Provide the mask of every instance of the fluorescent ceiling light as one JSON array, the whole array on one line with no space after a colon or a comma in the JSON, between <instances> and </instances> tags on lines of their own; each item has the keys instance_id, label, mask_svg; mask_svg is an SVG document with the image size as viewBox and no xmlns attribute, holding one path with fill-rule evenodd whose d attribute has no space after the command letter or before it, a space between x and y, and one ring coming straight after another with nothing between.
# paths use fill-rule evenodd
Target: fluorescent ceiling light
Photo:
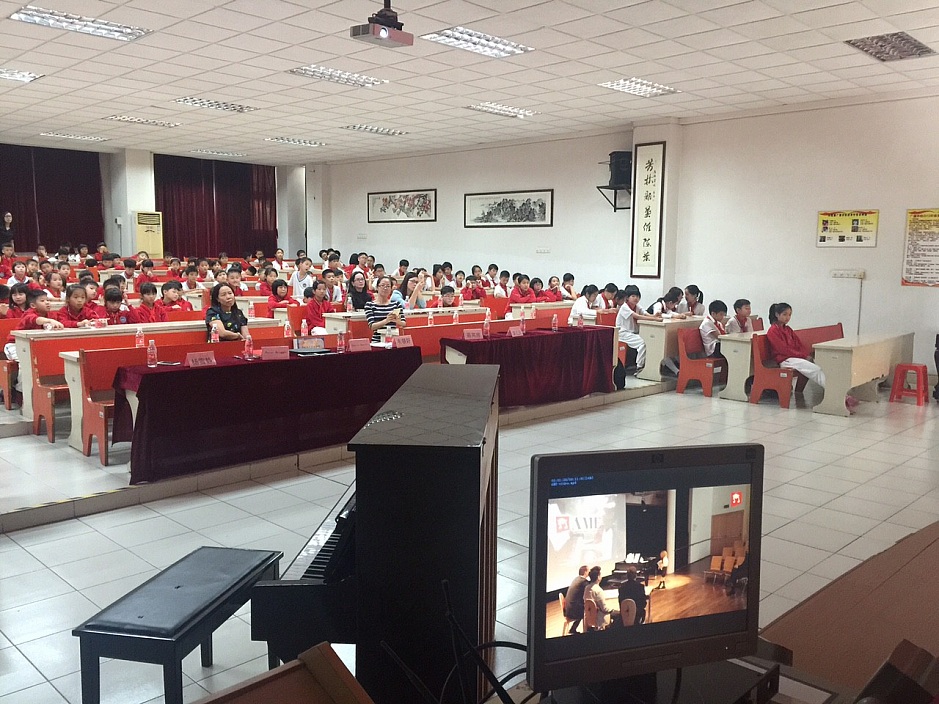
<instances>
[{"instance_id":1,"label":"fluorescent ceiling light","mask_svg":"<svg viewBox=\"0 0 939 704\"><path fill-rule=\"evenodd\" d=\"M329 81L340 84L361 87L369 87L383 84L389 82L386 80L317 65L310 65L289 70L288 73L315 79L320 79Z\"/></svg>"},{"instance_id":2,"label":"fluorescent ceiling light","mask_svg":"<svg viewBox=\"0 0 939 704\"><path fill-rule=\"evenodd\" d=\"M893 61L934 55L936 52L929 47L904 32L899 32L860 38L846 41L845 43L864 52L882 62Z\"/></svg>"},{"instance_id":3,"label":"fluorescent ceiling light","mask_svg":"<svg viewBox=\"0 0 939 704\"><path fill-rule=\"evenodd\" d=\"M204 149L199 149L197 150L191 150L190 153L203 154L216 156L233 157L244 157L248 155L244 153L235 153Z\"/></svg>"},{"instance_id":4,"label":"fluorescent ceiling light","mask_svg":"<svg viewBox=\"0 0 939 704\"><path fill-rule=\"evenodd\" d=\"M72 31L124 41L132 41L147 35L153 31L148 29L115 23L54 10L28 5L10 15L11 19L55 29Z\"/></svg>"},{"instance_id":5,"label":"fluorescent ceiling light","mask_svg":"<svg viewBox=\"0 0 939 704\"><path fill-rule=\"evenodd\" d=\"M530 117L541 113L533 110L504 105L491 102L483 102L475 105L465 106L469 109L492 114L509 117L523 118Z\"/></svg>"},{"instance_id":6,"label":"fluorescent ceiling light","mask_svg":"<svg viewBox=\"0 0 939 704\"><path fill-rule=\"evenodd\" d=\"M599 86L643 97L655 97L663 95L679 93L679 90L663 85L644 80L644 79L634 77L627 79L622 79L598 84Z\"/></svg>"},{"instance_id":7,"label":"fluorescent ceiling light","mask_svg":"<svg viewBox=\"0 0 939 704\"><path fill-rule=\"evenodd\" d=\"M501 58L518 55L535 50L533 48L504 39L462 27L458 26L430 33L421 36L422 39L436 42L452 47L466 50L492 57Z\"/></svg>"},{"instance_id":8,"label":"fluorescent ceiling light","mask_svg":"<svg viewBox=\"0 0 939 704\"><path fill-rule=\"evenodd\" d=\"M265 141L296 146L317 147L326 146L325 143L312 140L283 137L275 137L273 138L265 138Z\"/></svg>"},{"instance_id":9,"label":"fluorescent ceiling light","mask_svg":"<svg viewBox=\"0 0 939 704\"><path fill-rule=\"evenodd\" d=\"M171 128L182 125L181 123L175 122L170 122L123 115L114 115L106 118L105 119L129 123L151 126Z\"/></svg>"},{"instance_id":10,"label":"fluorescent ceiling light","mask_svg":"<svg viewBox=\"0 0 939 704\"><path fill-rule=\"evenodd\" d=\"M201 98L189 97L176 99L174 102L195 107L207 108L244 113L256 110L259 108L243 105Z\"/></svg>"},{"instance_id":11,"label":"fluorescent ceiling light","mask_svg":"<svg viewBox=\"0 0 939 704\"><path fill-rule=\"evenodd\" d=\"M357 124L359 125L352 125L344 126L343 129L354 130L389 136L400 136L408 134L407 132L394 129L369 125Z\"/></svg>"},{"instance_id":12,"label":"fluorescent ceiling light","mask_svg":"<svg viewBox=\"0 0 939 704\"><path fill-rule=\"evenodd\" d=\"M43 77L44 74L37 74L30 72L4 68L0 69L0 78L28 83L39 78Z\"/></svg>"},{"instance_id":13,"label":"fluorescent ceiling light","mask_svg":"<svg viewBox=\"0 0 939 704\"><path fill-rule=\"evenodd\" d=\"M93 136L80 135L68 133L48 132L43 132L38 136L62 138L94 142L99 142L108 141L108 138Z\"/></svg>"}]
</instances>

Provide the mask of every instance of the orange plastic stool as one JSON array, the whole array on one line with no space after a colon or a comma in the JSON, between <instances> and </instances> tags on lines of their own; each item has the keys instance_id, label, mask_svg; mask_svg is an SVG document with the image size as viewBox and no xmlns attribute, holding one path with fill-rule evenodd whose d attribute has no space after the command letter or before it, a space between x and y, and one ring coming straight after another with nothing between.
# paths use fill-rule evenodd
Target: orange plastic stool
<instances>
[{"instance_id":1,"label":"orange plastic stool","mask_svg":"<svg viewBox=\"0 0 939 704\"><path fill-rule=\"evenodd\" d=\"M926 365L918 364L898 364L896 367L889 400L893 402L898 401L905 397L915 397L919 407L926 404L928 371ZM915 389L906 389L907 374L911 372L916 375Z\"/></svg>"}]
</instances>

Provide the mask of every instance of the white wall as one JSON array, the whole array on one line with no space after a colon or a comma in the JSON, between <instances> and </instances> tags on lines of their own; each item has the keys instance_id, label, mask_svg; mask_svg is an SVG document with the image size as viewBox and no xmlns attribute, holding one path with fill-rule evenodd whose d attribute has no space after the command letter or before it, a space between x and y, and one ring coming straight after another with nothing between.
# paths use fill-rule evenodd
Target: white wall
<instances>
[{"instance_id":1,"label":"white wall","mask_svg":"<svg viewBox=\"0 0 939 704\"><path fill-rule=\"evenodd\" d=\"M288 259L293 258L298 249L306 249L306 171L304 166L277 166L276 171L276 182L278 246L285 250L285 255Z\"/></svg>"},{"instance_id":2,"label":"white wall","mask_svg":"<svg viewBox=\"0 0 939 704\"><path fill-rule=\"evenodd\" d=\"M542 279L572 271L578 284L615 282L625 286L629 265L630 237L630 210L614 212L595 187L609 182L608 158L611 151L631 149L631 133L622 133L506 147L466 150L447 154L330 165L331 245L341 250L345 261L352 252L365 249L390 269L402 258L427 267L447 259L468 273L474 263L485 268L491 261L510 271L522 271ZM469 229L463 228L463 197L465 193L537 189L554 188L554 226L550 228L515 228ZM367 224L367 192L437 188L437 221L433 223L401 223ZM550 249L550 253L535 253L540 248Z\"/></svg>"},{"instance_id":3,"label":"white wall","mask_svg":"<svg viewBox=\"0 0 939 704\"><path fill-rule=\"evenodd\" d=\"M684 127L679 217L679 248L676 269L677 285L698 284L709 299L720 298L729 304L738 297L749 298L764 319L771 302L786 301L792 305L794 328L842 321L847 335L857 332L860 291L860 333L916 331L914 361L931 362L938 327L939 290L900 286L906 209L939 207L939 135L933 126L939 97L688 125ZM880 209L880 227L876 249L818 249L814 241L817 211L836 209ZM829 271L835 268L864 268L868 277L861 286L857 280L831 279Z\"/></svg>"}]
</instances>

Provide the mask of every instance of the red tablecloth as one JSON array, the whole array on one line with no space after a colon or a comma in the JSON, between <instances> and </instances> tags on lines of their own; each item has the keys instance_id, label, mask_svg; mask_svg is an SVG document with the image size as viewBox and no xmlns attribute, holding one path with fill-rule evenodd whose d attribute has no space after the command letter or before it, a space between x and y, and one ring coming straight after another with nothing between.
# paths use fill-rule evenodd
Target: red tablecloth
<instances>
[{"instance_id":1,"label":"red tablecloth","mask_svg":"<svg viewBox=\"0 0 939 704\"><path fill-rule=\"evenodd\" d=\"M280 361L219 360L218 366L201 368L132 366L120 368L116 375L113 441L131 441L131 484L135 484L344 443L355 434L421 364L420 348L408 348L296 358ZM135 424L124 390L136 392L139 405Z\"/></svg>"},{"instance_id":2,"label":"red tablecloth","mask_svg":"<svg viewBox=\"0 0 939 704\"><path fill-rule=\"evenodd\" d=\"M441 362L445 364L445 348L450 347L467 356L467 363L500 365L500 406L530 405L576 399L595 392L612 392L614 388L612 378L613 348L615 327L590 326L583 328L561 328L555 333L549 330L533 330L520 337L513 338L506 334L495 334L483 341L469 341L461 339L441 339Z\"/></svg>"}]
</instances>

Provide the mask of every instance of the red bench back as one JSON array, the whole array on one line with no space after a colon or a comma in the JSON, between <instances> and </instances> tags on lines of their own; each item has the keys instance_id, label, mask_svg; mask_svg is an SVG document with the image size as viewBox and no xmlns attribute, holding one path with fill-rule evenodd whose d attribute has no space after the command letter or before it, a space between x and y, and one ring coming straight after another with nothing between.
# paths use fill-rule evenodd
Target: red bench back
<instances>
[{"instance_id":1,"label":"red bench back","mask_svg":"<svg viewBox=\"0 0 939 704\"><path fill-rule=\"evenodd\" d=\"M485 298L480 301L481 305L491 311L491 318L494 320L504 318L506 312L510 306L508 298L497 298L488 294Z\"/></svg>"},{"instance_id":2,"label":"red bench back","mask_svg":"<svg viewBox=\"0 0 939 704\"><path fill-rule=\"evenodd\" d=\"M765 335L755 334L751 337L751 348L753 355L753 360L755 373L759 373L755 370L766 367L766 362L771 360L768 342Z\"/></svg>"},{"instance_id":3,"label":"red bench back","mask_svg":"<svg viewBox=\"0 0 939 704\"><path fill-rule=\"evenodd\" d=\"M200 320L204 320L205 316L205 312L200 310L180 310L172 309L166 311L166 314L168 322L174 322Z\"/></svg>"},{"instance_id":4,"label":"red bench back","mask_svg":"<svg viewBox=\"0 0 939 704\"><path fill-rule=\"evenodd\" d=\"M5 346L10 333L18 327L19 319L0 319L0 359L5 358L2 351L3 346Z\"/></svg>"},{"instance_id":5,"label":"red bench back","mask_svg":"<svg viewBox=\"0 0 939 704\"><path fill-rule=\"evenodd\" d=\"M794 331L798 337L810 350L814 344L844 338L842 323L837 324L803 329Z\"/></svg>"},{"instance_id":6,"label":"red bench back","mask_svg":"<svg viewBox=\"0 0 939 704\"><path fill-rule=\"evenodd\" d=\"M680 364L684 364L687 361L695 361L689 355L705 352L701 336L700 330L696 328L680 328L678 331L678 343Z\"/></svg>"}]
</instances>

